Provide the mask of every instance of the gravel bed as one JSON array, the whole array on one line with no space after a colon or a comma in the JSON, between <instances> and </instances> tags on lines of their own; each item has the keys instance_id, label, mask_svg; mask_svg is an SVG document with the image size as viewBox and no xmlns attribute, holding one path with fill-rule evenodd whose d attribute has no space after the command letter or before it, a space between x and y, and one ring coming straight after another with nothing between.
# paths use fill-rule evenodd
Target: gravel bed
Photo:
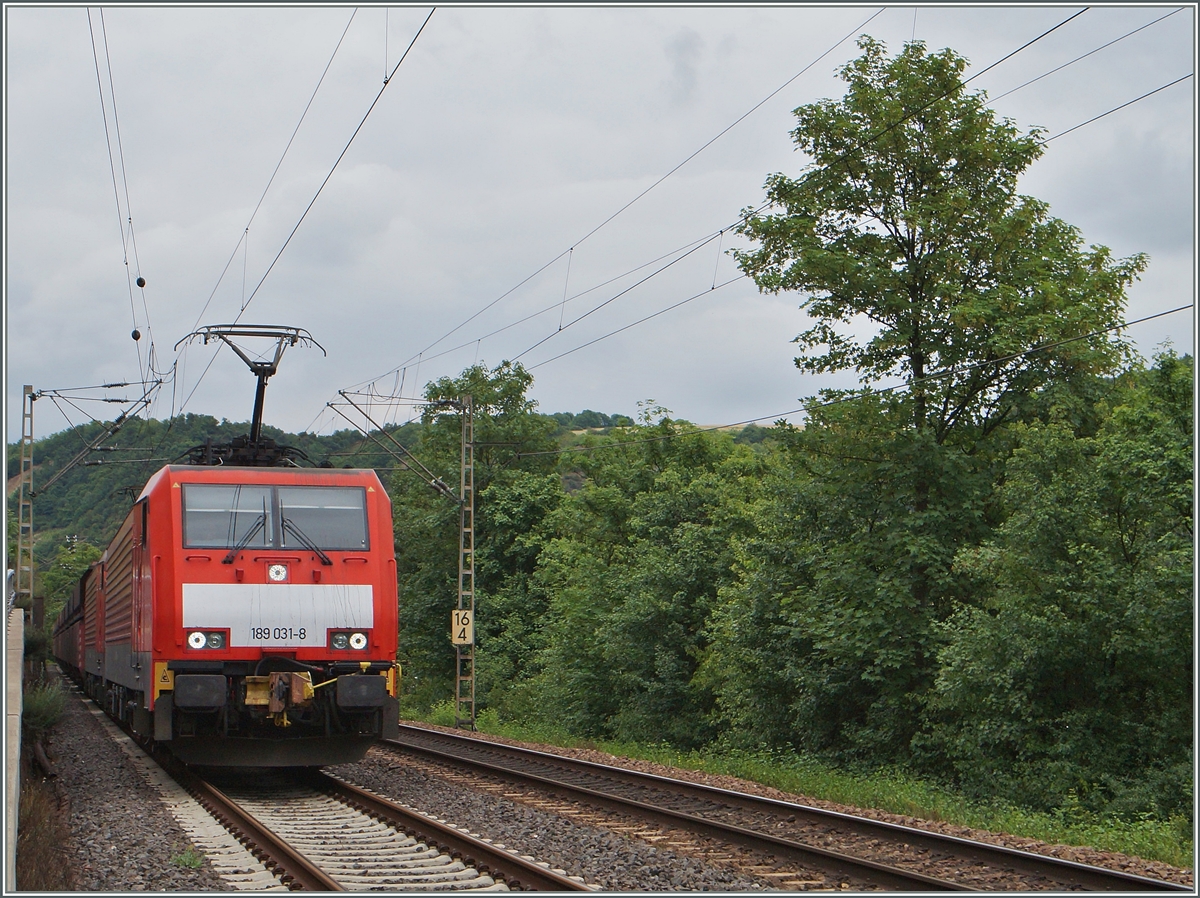
<instances>
[{"instance_id":1,"label":"gravel bed","mask_svg":"<svg viewBox=\"0 0 1200 898\"><path fill-rule=\"evenodd\" d=\"M607 891L759 891L771 889L771 885L749 879L734 871L593 827L583 825L493 795L468 790L414 768L400 765L390 752L373 748L362 762L326 768L330 773L397 801L432 812L452 823L469 826L471 831L561 869Z\"/></svg>"},{"instance_id":2,"label":"gravel bed","mask_svg":"<svg viewBox=\"0 0 1200 898\"><path fill-rule=\"evenodd\" d=\"M64 848L64 862L73 870L76 889L84 891L220 891L226 888L206 860L196 869L171 862L191 845L188 837L164 806L157 792L144 779L75 692L69 690L62 719L54 729L47 746L57 772L55 783L59 795L66 797L70 836Z\"/></svg>"},{"instance_id":3,"label":"gravel bed","mask_svg":"<svg viewBox=\"0 0 1200 898\"><path fill-rule=\"evenodd\" d=\"M1048 843L1033 839L892 813L875 809L854 807L781 791L772 787L730 776L672 767L645 761L618 757L592 749L572 749L540 744L526 743L475 732L475 737L608 765L619 766L634 770L811 806L1055 857L1080 863L1114 869L1133 874L1191 886L1195 885L1194 870L1174 867L1165 863L1091 848ZM464 731L420 723L408 724L460 735Z\"/></svg>"}]
</instances>

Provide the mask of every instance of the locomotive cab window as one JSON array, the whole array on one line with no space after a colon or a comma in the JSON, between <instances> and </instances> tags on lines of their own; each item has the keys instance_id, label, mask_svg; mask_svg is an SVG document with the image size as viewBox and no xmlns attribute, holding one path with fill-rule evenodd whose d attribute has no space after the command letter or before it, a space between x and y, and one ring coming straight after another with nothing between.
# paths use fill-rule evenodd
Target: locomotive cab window
<instances>
[{"instance_id":1,"label":"locomotive cab window","mask_svg":"<svg viewBox=\"0 0 1200 898\"><path fill-rule=\"evenodd\" d=\"M337 550L365 550L369 548L366 519L365 491L360 488L313 487L278 487L277 491L279 503L281 548L304 548L307 542L322 549Z\"/></svg>"},{"instance_id":2,"label":"locomotive cab window","mask_svg":"<svg viewBox=\"0 0 1200 898\"><path fill-rule=\"evenodd\" d=\"M246 540L246 547L265 548L273 544L273 504L270 487L208 484L183 484L183 518L184 546L191 548L230 548Z\"/></svg>"},{"instance_id":3,"label":"locomotive cab window","mask_svg":"<svg viewBox=\"0 0 1200 898\"><path fill-rule=\"evenodd\" d=\"M183 534L185 548L265 548L364 551L369 549L365 490L357 487L286 487L183 484Z\"/></svg>"}]
</instances>

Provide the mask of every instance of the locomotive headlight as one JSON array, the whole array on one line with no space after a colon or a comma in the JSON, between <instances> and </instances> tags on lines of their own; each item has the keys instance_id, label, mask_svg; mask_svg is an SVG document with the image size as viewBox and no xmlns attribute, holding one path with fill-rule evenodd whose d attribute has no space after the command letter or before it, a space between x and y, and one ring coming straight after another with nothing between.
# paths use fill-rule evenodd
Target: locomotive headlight
<instances>
[{"instance_id":1,"label":"locomotive headlight","mask_svg":"<svg viewBox=\"0 0 1200 898\"><path fill-rule=\"evenodd\" d=\"M285 564L278 563L269 565L267 571L268 579L273 582L285 582L288 578L288 569Z\"/></svg>"},{"instance_id":2,"label":"locomotive headlight","mask_svg":"<svg viewBox=\"0 0 1200 898\"><path fill-rule=\"evenodd\" d=\"M193 631L188 636L188 645L193 649L202 649L206 647L207 643L207 638L205 633L198 631Z\"/></svg>"},{"instance_id":3,"label":"locomotive headlight","mask_svg":"<svg viewBox=\"0 0 1200 898\"><path fill-rule=\"evenodd\" d=\"M366 649L368 640L366 634L359 632L355 632L349 636L349 647L356 650Z\"/></svg>"},{"instance_id":4,"label":"locomotive headlight","mask_svg":"<svg viewBox=\"0 0 1200 898\"><path fill-rule=\"evenodd\" d=\"M349 635L345 633L340 632L338 633L334 633L331 638L331 646L333 649L342 650L348 648L349 642Z\"/></svg>"},{"instance_id":5,"label":"locomotive headlight","mask_svg":"<svg viewBox=\"0 0 1200 898\"><path fill-rule=\"evenodd\" d=\"M223 649L225 646L225 641L224 634L220 632L212 632L207 634L207 648L212 649Z\"/></svg>"}]
</instances>

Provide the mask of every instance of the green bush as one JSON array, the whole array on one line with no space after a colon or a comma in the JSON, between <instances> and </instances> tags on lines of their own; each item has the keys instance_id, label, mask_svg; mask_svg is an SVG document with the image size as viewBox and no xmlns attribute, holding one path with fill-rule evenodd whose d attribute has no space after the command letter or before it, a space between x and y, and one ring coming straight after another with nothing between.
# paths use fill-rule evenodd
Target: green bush
<instances>
[{"instance_id":1,"label":"green bush","mask_svg":"<svg viewBox=\"0 0 1200 898\"><path fill-rule=\"evenodd\" d=\"M65 706L65 696L59 685L52 683L40 683L24 691L22 713L22 725L26 733L33 739L39 738L55 726L61 717Z\"/></svg>"},{"instance_id":2,"label":"green bush","mask_svg":"<svg viewBox=\"0 0 1200 898\"><path fill-rule=\"evenodd\" d=\"M24 658L26 662L36 666L48 660L50 653L50 638L46 631L33 627L27 627L24 631Z\"/></svg>"}]
</instances>

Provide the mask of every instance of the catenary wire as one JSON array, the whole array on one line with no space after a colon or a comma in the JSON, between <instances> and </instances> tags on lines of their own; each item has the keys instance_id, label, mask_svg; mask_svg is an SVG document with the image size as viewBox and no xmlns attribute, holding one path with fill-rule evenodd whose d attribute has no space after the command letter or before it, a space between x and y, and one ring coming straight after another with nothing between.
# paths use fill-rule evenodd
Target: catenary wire
<instances>
[{"instance_id":1,"label":"catenary wire","mask_svg":"<svg viewBox=\"0 0 1200 898\"><path fill-rule=\"evenodd\" d=\"M918 378L874 390L858 392L817 403L813 403L785 412L766 415L731 423L676 432L655 437L609 443L593 446L577 446L554 450L520 453L515 458L566 454L662 441L680 436L716 431L768 420L781 420L789 416L894 392L911 386L993 365L1003 364L1032 354L1116 331L1193 308L1193 302L1172 309L1124 322L1088 333L1045 344L995 359L985 360L960 368L953 367Z\"/></svg>"},{"instance_id":2,"label":"catenary wire","mask_svg":"<svg viewBox=\"0 0 1200 898\"><path fill-rule=\"evenodd\" d=\"M1043 140L1042 146L1052 141L1127 107L1147 98L1159 92L1193 77L1193 72L1185 75L1118 106Z\"/></svg>"},{"instance_id":3,"label":"catenary wire","mask_svg":"<svg viewBox=\"0 0 1200 898\"><path fill-rule=\"evenodd\" d=\"M1182 11L1182 6L1156 19L1128 32L1065 63L1053 69L1023 83L993 98L989 98L990 102L995 102L1016 92L1042 79L1054 74L1115 44Z\"/></svg>"},{"instance_id":4,"label":"catenary wire","mask_svg":"<svg viewBox=\"0 0 1200 898\"><path fill-rule=\"evenodd\" d=\"M355 8L352 13L293 131L241 235L193 326L193 331L197 328L222 281L243 242L248 242L248 232L276 176L286 157L345 38L358 10Z\"/></svg>"},{"instance_id":5,"label":"catenary wire","mask_svg":"<svg viewBox=\"0 0 1200 898\"><path fill-rule=\"evenodd\" d=\"M525 278L425 347L420 353L422 355L474 320L553 265L624 212L668 178L810 69L814 65L851 37L856 32L884 11L885 7L875 12L854 29L849 32L782 85L628 202L578 240ZM396 367L404 367L414 362L414 355Z\"/></svg>"},{"instance_id":6,"label":"catenary wire","mask_svg":"<svg viewBox=\"0 0 1200 898\"><path fill-rule=\"evenodd\" d=\"M142 303L148 344L145 371L142 368L141 342L135 338L135 349L137 354L140 373L144 380L147 372L162 376L155 366L157 359L152 325L146 296L145 281L142 276L131 203L115 90L111 60L107 37L104 10L102 6L99 11L112 106L114 130L117 141L128 228L128 242L133 251L134 271L130 270L127 248L124 260L127 284L132 306L135 278ZM137 329L136 313L134 313L134 329Z\"/></svg>"},{"instance_id":7,"label":"catenary wire","mask_svg":"<svg viewBox=\"0 0 1200 898\"><path fill-rule=\"evenodd\" d=\"M99 66L98 56L90 8L86 12L96 74L108 155L119 229L121 236L124 263L128 280L128 246L116 172L116 164L112 149L112 139L108 124L108 115L103 92L103 82ZM137 323L134 297L130 286L129 297L132 321L135 328ZM134 344L138 360L139 376L145 378L142 361L140 347ZM105 38L106 62L108 58L107 42ZM122 158L122 176L124 179L123 156ZM111 66L109 62L110 85L111 83Z\"/></svg>"},{"instance_id":8,"label":"catenary wire","mask_svg":"<svg viewBox=\"0 0 1200 898\"><path fill-rule=\"evenodd\" d=\"M929 101L922 106L855 145L824 166L827 170L847 159L854 153L871 144L912 118L964 87L969 83L1063 26L1087 11L1085 7L1004 56L970 77ZM564 327L552 332L529 348L516 355L513 360L519 360L522 356L553 338L567 328L602 308L621 296L665 270L676 262L690 254L693 250L613 297L598 305L588 312L580 316ZM718 232L710 236L705 243L724 233L725 228L721 228ZM760 211L772 203L768 202L755 211Z\"/></svg>"},{"instance_id":9,"label":"catenary wire","mask_svg":"<svg viewBox=\"0 0 1200 898\"><path fill-rule=\"evenodd\" d=\"M1008 59L1030 46L1034 43L1066 24L1083 13L1087 11L1087 8L1079 11L1075 13L1066 19L1037 36L1016 49L979 72L974 75L970 78L963 82L963 85L972 80L980 76L995 67L999 65L1003 62ZM519 284L512 288L500 297L490 303L478 312L473 315L461 324L457 326L442 337L440 338L432 344L430 344L431 347L435 345L442 340L447 336L448 336L463 326L471 320L472 320L480 314L493 306L501 299L508 295L522 285L527 282L538 274L539 274L556 261L562 257L563 253L561 253L557 256L551 261L528 277ZM918 110L899 122L895 123L884 131L872 136L865 141L864 140L864 144L872 141L883 135L883 134L902 123L914 115L919 114L919 112L941 99L953 92L954 91L947 92L947 94L937 98L929 104L928 104L920 110ZM359 383L373 383L379 379L379 377L387 376L387 374L391 374L398 370L406 370L407 365L414 359L410 359L400 366L389 371L384 374L380 375L371 381L363 382ZM726 228L722 228L714 235L710 235L709 237L703 238L696 242L700 245L703 245L711 240L715 236L721 236L723 240L723 233ZM538 315L542 314L542 312L538 312L523 319L521 319L521 322L514 322L513 325L507 325L494 332L486 336L491 336L516 324L524 321L529 320L529 318L535 317ZM560 323L559 330L554 332L546 338L541 341L523 352L521 355L524 355L525 353L530 351L537 346L549 339L556 334L561 331L565 327ZM616 296L611 298L584 315L579 317L581 318L575 320L577 321L580 320L595 311L617 298ZM586 236L589 236L605 224L612 218L616 218L615 214L607 220L591 232ZM447 350L441 353L438 353L435 357L443 355L456 350L462 348L462 345L451 350ZM822 58L830 52L838 45L843 42L844 42L845 38L840 41L832 47L831 47L829 51L826 51L826 54L822 54ZM462 344L463 346L470 345L471 342L479 343L483 338L479 338L476 340L469 341L466 343ZM771 203L767 203L754 211L761 211L762 209L767 207ZM807 71L814 63L819 60L814 60L814 62L807 67L799 74L803 74L803 71ZM574 245L564 252L569 253L573 252ZM767 101L765 100L759 103L758 106L754 107L756 109ZM666 178L670 173L659 180L656 184L662 182L660 181ZM798 77L799 75L793 77L788 83L795 80L795 77ZM778 90L782 90L782 87L775 92L770 96L774 96L774 93L778 93ZM625 290L627 291L622 291L622 294L618 294L618 297L624 293L629 291ZM419 358L424 355L422 353L415 358ZM728 127L725 131L721 132L723 134L730 129ZM705 146L706 147L713 142L711 140L708 145L707 143ZM676 169L672 169L672 172L678 169L679 166L677 166ZM631 203L619 211L623 211L623 209L628 207ZM671 266L664 266L664 269L659 270L665 270L665 268ZM693 154L693 156L687 158L692 158L697 154ZM553 306L547 308L552 310ZM570 327L569 323L566 327ZM730 225L731 228L735 225ZM319 418L321 413L319 413L318 416ZM957 87L954 89L956 90L959 88ZM644 193L638 196L644 195L645 191ZM740 122L742 119L737 120ZM874 19L874 16L870 17ZM866 20L870 22L870 19ZM770 100L770 97L766 98ZM749 113L745 114L749 116ZM733 123L737 125L737 122ZM647 321L648 319L642 319ZM517 358L521 358L518 355ZM744 120L745 116L742 117ZM581 242L580 240L576 243ZM651 317L656 317L654 316L648 316ZM751 112L755 110L752 109ZM731 125L730 128L734 126ZM743 221L745 216L743 216ZM643 265L639 267L644 267ZM575 323L574 321L570 323ZM622 329L627 329L626 327ZM582 346L578 348L583 348ZM558 305L557 303L554 305ZM715 140L716 138L712 139ZM682 165L683 163L679 164ZM656 314L662 314L661 313ZM858 148L853 148L856 149ZM638 285L633 285L636 286ZM596 288L591 288L594 289ZM628 288L631 289L633 288ZM675 304L678 305L680 304ZM549 361L551 360L546 360Z\"/></svg>"},{"instance_id":10,"label":"catenary wire","mask_svg":"<svg viewBox=\"0 0 1200 898\"><path fill-rule=\"evenodd\" d=\"M674 255L704 243L711 239L711 235L687 243L598 284L569 297L566 302L571 303L595 291L625 278ZM424 361L430 361L452 353L479 342L483 339L488 339L512 328L552 311L560 306L558 302L504 325L486 334L433 354L424 357ZM391 369L373 378L355 383L352 387L360 387L375 383L381 379L400 371L405 373L412 359L406 365Z\"/></svg>"},{"instance_id":11,"label":"catenary wire","mask_svg":"<svg viewBox=\"0 0 1200 898\"><path fill-rule=\"evenodd\" d=\"M605 300L556 330L515 356L511 360L516 361L526 354L580 321L585 319L617 299L647 282L697 251L717 236L713 235L703 242L699 244L613 296Z\"/></svg>"},{"instance_id":12,"label":"catenary wire","mask_svg":"<svg viewBox=\"0 0 1200 898\"><path fill-rule=\"evenodd\" d=\"M530 366L526 370L530 371L600 342L661 315L671 311L702 297L707 296L733 283L748 278L747 274L740 274L720 284L714 284L713 286L653 313L557 355Z\"/></svg>"},{"instance_id":13,"label":"catenary wire","mask_svg":"<svg viewBox=\"0 0 1200 898\"><path fill-rule=\"evenodd\" d=\"M669 307L637 321L618 329L595 340L589 342L559 355L546 360L531 367L540 367L540 365L548 363L548 362L556 360L557 358L561 358L562 356L570 354L579 349L581 349L607 338L607 337L615 335L616 333L620 333L621 331L626 330L641 323L657 316L680 306L692 300L701 296L706 295L706 293L711 292L711 288L710 291L704 291L694 296L680 302L676 303ZM1029 46L1033 43L1052 32L1063 25L1080 15L1087 10L1085 9L1078 12L1074 14L1067 19L1044 32L1042 34L1018 48L1018 49L1013 51L1001 59L986 68L970 78L963 82L963 86L969 81L974 80L974 78L978 77L983 74L987 71L993 68L998 65L1005 60L1010 58L1018 52L1023 49ZM916 112L911 114L903 120L890 126L882 132L877 133L879 134L874 135L865 142L864 143L868 142L872 140L877 139L888 131L902 123L913 115L920 114L918 113L933 104L931 102L921 109L916 111ZM545 311L549 310L553 308L552 306L541 312L535 313L532 315L528 316L524 319L521 319L522 322L536 316L541 314ZM592 310L590 310L594 312L604 305L606 305L618 297L613 297L603 303ZM702 245L712 239L712 237L717 235L712 235L698 242ZM558 333L558 330L551 334L552 335L539 342L545 342L545 340L550 338ZM735 278L730 281L728 281L720 286L724 286L729 283L733 283L731 281L741 279L740 278ZM439 356L447 353L454 350L448 350L444 352L436 354ZM584 317L591 314L591 312L587 312L584 316L580 316L580 319L575 320L580 320ZM765 204L756 211L761 211L761 209L766 207L770 203ZM723 236L724 229L721 229L718 234ZM942 96L937 99L942 99L946 96L948 96L950 92ZM530 347L530 350L525 350L526 353L541 343L534 345L534 347ZM563 329L563 327L560 322L559 332ZM508 327L513 325L509 325L499 330L504 330L508 328ZM854 149L858 149L858 147L852 148L851 153ZM715 283L712 289L716 289ZM1097 116L1096 118L1104 117L1102 116ZM457 349L463 347L454 347ZM467 344L462 345L469 345L469 343L465 343ZM368 383L375 383L372 381ZM1156 92L1155 90L1150 93ZM478 342L476 341L469 341L472 342ZM755 419L758 420L764 420L762 419ZM1149 94L1145 95L1149 97ZM1135 100L1130 102L1136 102ZM1129 105L1128 103L1123 105ZM1117 107L1122 109L1123 107ZM1080 125L1075 127L1081 127ZM1061 136L1060 134L1055 136ZM622 291L623 293L628 291ZM378 381L378 378L374 379ZM622 295L621 293L617 296ZM522 323L520 322L514 322L517 323ZM567 326L570 327L569 323ZM493 332L498 333L499 331ZM1138 99L1143 99L1143 97ZM937 102L936 100L932 102ZM1110 111L1115 111L1114 109ZM1074 130L1073 128L1069 130ZM1066 131L1062 133L1067 133ZM1053 137L1049 139L1054 139ZM670 266L665 266L664 268ZM519 358L520 356L516 357ZM1169 86L1171 85L1166 85ZM1104 113L1107 114L1109 113ZM1086 124L1088 123L1083 123ZM643 267L645 266L640 266ZM638 285L633 285L636 286ZM594 289L596 288L591 288ZM631 289L633 288L628 288ZM575 322L570 322L573 323ZM490 336L492 335L487 335Z\"/></svg>"},{"instance_id":14,"label":"catenary wire","mask_svg":"<svg viewBox=\"0 0 1200 898\"><path fill-rule=\"evenodd\" d=\"M386 89L396 72L405 60L436 10L435 6L415 34L394 68L349 139L322 183L258 283L245 302L234 323L238 322L248 306L252 301L280 258L339 165Z\"/></svg>"},{"instance_id":15,"label":"catenary wire","mask_svg":"<svg viewBox=\"0 0 1200 898\"><path fill-rule=\"evenodd\" d=\"M346 153L380 99L387 86L386 82L378 93L324 180L251 294L242 305L238 315L234 320L234 324L238 322L287 247L316 201L336 170L338 165ZM391 72L392 78L404 60L436 10L434 6ZM179 409L180 415L207 374L220 350L220 344L216 352L203 371Z\"/></svg>"}]
</instances>

